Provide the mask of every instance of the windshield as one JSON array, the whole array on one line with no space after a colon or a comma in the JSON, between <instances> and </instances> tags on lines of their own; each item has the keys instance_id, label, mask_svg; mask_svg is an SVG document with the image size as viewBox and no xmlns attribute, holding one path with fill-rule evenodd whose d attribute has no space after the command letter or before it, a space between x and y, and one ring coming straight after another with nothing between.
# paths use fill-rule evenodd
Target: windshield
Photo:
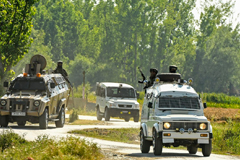
<instances>
[{"instance_id":1,"label":"windshield","mask_svg":"<svg viewBox=\"0 0 240 160\"><path fill-rule=\"evenodd\" d=\"M17 80L13 81L10 87L10 90L45 90L45 84L43 80L30 80L24 79L26 80Z\"/></svg>"},{"instance_id":2,"label":"windshield","mask_svg":"<svg viewBox=\"0 0 240 160\"><path fill-rule=\"evenodd\" d=\"M163 97L159 98L159 109L163 108L166 109L166 108L173 109L180 109L178 108L185 109L200 109L200 104L198 98L186 97Z\"/></svg>"},{"instance_id":3,"label":"windshield","mask_svg":"<svg viewBox=\"0 0 240 160\"><path fill-rule=\"evenodd\" d=\"M133 88L124 88L112 87L108 87L107 90L107 96L110 97L115 97L130 98L136 98L135 92Z\"/></svg>"}]
</instances>

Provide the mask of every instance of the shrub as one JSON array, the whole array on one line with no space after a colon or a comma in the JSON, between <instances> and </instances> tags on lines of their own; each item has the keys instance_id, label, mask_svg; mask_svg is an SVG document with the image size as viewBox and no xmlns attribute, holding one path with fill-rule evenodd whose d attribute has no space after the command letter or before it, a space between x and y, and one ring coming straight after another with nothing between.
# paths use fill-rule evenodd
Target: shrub
<instances>
[{"instance_id":1,"label":"shrub","mask_svg":"<svg viewBox=\"0 0 240 160\"><path fill-rule=\"evenodd\" d=\"M73 108L73 110L69 117L69 122L75 122L73 121L78 120L78 117L79 113L77 109Z\"/></svg>"}]
</instances>

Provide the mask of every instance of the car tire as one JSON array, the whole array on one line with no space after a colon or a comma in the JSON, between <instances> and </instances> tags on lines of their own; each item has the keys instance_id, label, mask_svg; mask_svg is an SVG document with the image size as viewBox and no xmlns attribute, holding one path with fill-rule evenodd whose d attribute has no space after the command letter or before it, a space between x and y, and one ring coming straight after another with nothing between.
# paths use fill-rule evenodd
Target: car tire
<instances>
[{"instance_id":1,"label":"car tire","mask_svg":"<svg viewBox=\"0 0 240 160\"><path fill-rule=\"evenodd\" d=\"M26 125L26 121L19 121L21 122L17 122L18 126L20 127L24 127Z\"/></svg>"},{"instance_id":2,"label":"car tire","mask_svg":"<svg viewBox=\"0 0 240 160\"><path fill-rule=\"evenodd\" d=\"M153 132L153 149L154 155L161 155L162 154L162 150L163 146L162 143L162 139L161 138L157 136L157 132L155 129Z\"/></svg>"},{"instance_id":3,"label":"car tire","mask_svg":"<svg viewBox=\"0 0 240 160\"><path fill-rule=\"evenodd\" d=\"M59 121L55 121L55 124L57 128L63 128L65 123L65 109L62 107L61 109L58 117Z\"/></svg>"},{"instance_id":4,"label":"car tire","mask_svg":"<svg viewBox=\"0 0 240 160\"><path fill-rule=\"evenodd\" d=\"M100 111L98 107L97 108L96 110L97 114L97 120L101 121L103 117L102 116L100 113Z\"/></svg>"},{"instance_id":5,"label":"car tire","mask_svg":"<svg viewBox=\"0 0 240 160\"><path fill-rule=\"evenodd\" d=\"M110 116L109 109L107 108L105 108L105 112L104 115L105 121L110 121Z\"/></svg>"},{"instance_id":6,"label":"car tire","mask_svg":"<svg viewBox=\"0 0 240 160\"><path fill-rule=\"evenodd\" d=\"M134 122L139 122L139 114L134 117Z\"/></svg>"},{"instance_id":7,"label":"car tire","mask_svg":"<svg viewBox=\"0 0 240 160\"><path fill-rule=\"evenodd\" d=\"M7 117L8 116L0 116L0 123L1 127L8 127L8 122L9 124Z\"/></svg>"},{"instance_id":8,"label":"car tire","mask_svg":"<svg viewBox=\"0 0 240 160\"><path fill-rule=\"evenodd\" d=\"M40 129L47 129L48 127L48 109L46 108L43 113L40 117L39 120L39 125Z\"/></svg>"},{"instance_id":9,"label":"car tire","mask_svg":"<svg viewBox=\"0 0 240 160\"><path fill-rule=\"evenodd\" d=\"M187 149L190 155L191 154L196 154L198 149L197 146L191 146L187 147Z\"/></svg>"},{"instance_id":10,"label":"car tire","mask_svg":"<svg viewBox=\"0 0 240 160\"><path fill-rule=\"evenodd\" d=\"M151 144L151 142L145 139L143 132L143 131L141 128L140 135L140 148L142 153L149 153Z\"/></svg>"},{"instance_id":11,"label":"car tire","mask_svg":"<svg viewBox=\"0 0 240 160\"><path fill-rule=\"evenodd\" d=\"M206 144L202 145L202 153L204 157L209 157L211 153L212 149L212 140L209 140L209 144Z\"/></svg>"},{"instance_id":12,"label":"car tire","mask_svg":"<svg viewBox=\"0 0 240 160\"><path fill-rule=\"evenodd\" d=\"M125 122L129 122L130 118L131 117L126 117L124 118Z\"/></svg>"}]
</instances>

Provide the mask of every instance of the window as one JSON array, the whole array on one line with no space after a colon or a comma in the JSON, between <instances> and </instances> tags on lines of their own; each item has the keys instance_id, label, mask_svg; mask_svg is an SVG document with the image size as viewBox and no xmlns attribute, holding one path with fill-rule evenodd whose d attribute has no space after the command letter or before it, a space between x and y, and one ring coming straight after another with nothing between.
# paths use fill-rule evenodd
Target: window
<instances>
[{"instance_id":1,"label":"window","mask_svg":"<svg viewBox=\"0 0 240 160\"><path fill-rule=\"evenodd\" d=\"M131 98L136 98L136 96L135 92L133 88L124 88L112 87L108 87L107 90L107 96L110 97L116 97Z\"/></svg>"}]
</instances>

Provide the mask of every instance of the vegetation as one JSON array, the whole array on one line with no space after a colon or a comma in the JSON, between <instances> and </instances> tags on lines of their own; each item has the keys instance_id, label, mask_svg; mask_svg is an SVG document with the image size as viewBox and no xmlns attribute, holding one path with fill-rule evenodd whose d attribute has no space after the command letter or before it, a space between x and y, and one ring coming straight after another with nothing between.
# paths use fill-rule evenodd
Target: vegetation
<instances>
[{"instance_id":1,"label":"vegetation","mask_svg":"<svg viewBox=\"0 0 240 160\"><path fill-rule=\"evenodd\" d=\"M76 120L80 119L78 117L79 113L77 109L73 108L73 109L70 115L69 116L69 121L70 123L75 121Z\"/></svg>"},{"instance_id":2,"label":"vegetation","mask_svg":"<svg viewBox=\"0 0 240 160\"><path fill-rule=\"evenodd\" d=\"M0 154L0 159L43 159L50 160L54 159L59 160L59 159L63 160L74 160L81 159L86 160L86 159L90 160L103 159L103 156L99 147L95 144L79 138L73 137L61 138L61 140L57 141L44 135L39 137L34 141L29 141L25 140L23 136L19 136L19 135L9 130L5 130L0 135L0 146L2 150Z\"/></svg>"},{"instance_id":3,"label":"vegetation","mask_svg":"<svg viewBox=\"0 0 240 160\"><path fill-rule=\"evenodd\" d=\"M66 124L75 125L108 125L112 123L110 123L105 121L91 120L85 120L79 119L81 120L75 120L74 122L70 122L68 120L67 118L66 121L67 123L68 121L69 123Z\"/></svg>"},{"instance_id":4,"label":"vegetation","mask_svg":"<svg viewBox=\"0 0 240 160\"><path fill-rule=\"evenodd\" d=\"M69 132L69 133L76 134L80 134L85 136L98 138L106 140L122 142L129 143L139 143L139 129L135 128L129 128L111 129L106 129L94 128L92 129L74 130Z\"/></svg>"}]
</instances>

